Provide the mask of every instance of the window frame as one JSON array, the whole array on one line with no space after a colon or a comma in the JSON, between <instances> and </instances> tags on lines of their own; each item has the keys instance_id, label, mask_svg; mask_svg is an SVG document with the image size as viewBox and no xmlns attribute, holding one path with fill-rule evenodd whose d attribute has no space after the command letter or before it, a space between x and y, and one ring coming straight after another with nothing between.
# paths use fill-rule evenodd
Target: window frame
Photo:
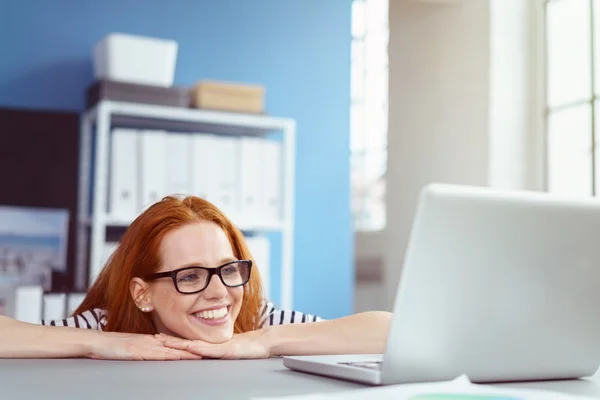
<instances>
[{"instance_id":1,"label":"window frame","mask_svg":"<svg viewBox=\"0 0 600 400\"><path fill-rule=\"evenodd\" d=\"M387 213L385 201L387 162L387 145L389 97L389 62L387 41L386 41L384 62L374 67L367 62L366 55L372 49L367 49L369 42L369 32L373 32L373 26L369 27L369 3L380 2L386 9L386 17L389 10L389 0L352 0L351 64L350 99L350 148L351 208L354 232L371 232L384 230L387 222ZM378 145L374 147L369 143L366 131L371 117L369 111L372 104L377 107L372 114L382 113L386 119L376 134L386 135L377 140ZM382 96L378 96L374 101L369 96L378 89L373 89L369 94L369 75L380 70L386 75L383 82L387 82ZM355 8L357 3L362 3L362 13L363 29L357 35L355 31ZM383 218L378 221L370 221L369 213L372 207L376 207L378 212L383 212ZM354 124L359 123L353 112L359 108L363 114L362 123L363 127L359 132ZM383 31L376 31L389 39L389 19L380 18L386 23L379 28ZM360 74L361 87L360 96L356 96L355 85L356 73ZM357 61L354 51L357 47L361 49L361 59ZM383 163L382 167L375 167L376 173L371 175L371 167ZM384 190L381 196L373 194L373 190ZM363 65L359 72L354 65Z\"/></svg>"},{"instance_id":2,"label":"window frame","mask_svg":"<svg viewBox=\"0 0 600 400\"><path fill-rule=\"evenodd\" d=\"M600 77L596 75L596 57L600 50L596 48L596 31L600 26L595 26L595 22L600 24L600 19L596 22L594 14L596 7L600 7L600 4L595 4L597 0L588 0L589 24L589 33L590 37L589 46L590 65L589 66L590 80L589 84L591 88L590 96L582 99L564 102L557 105L550 105L549 90L549 70L550 66L549 53L549 35L548 6L552 3L571 0L541 0L542 12L542 19L544 83L543 106L544 153L544 187L546 191L551 191L550 184L551 178L550 174L552 161L550 157L550 127L549 123L551 116L555 113L574 109L588 105L590 109L590 118L591 140L590 146L591 170L590 180L591 196L597 196L600 189L597 184L598 167L597 155L596 111L600 111L600 97L597 93L596 82Z\"/></svg>"}]
</instances>

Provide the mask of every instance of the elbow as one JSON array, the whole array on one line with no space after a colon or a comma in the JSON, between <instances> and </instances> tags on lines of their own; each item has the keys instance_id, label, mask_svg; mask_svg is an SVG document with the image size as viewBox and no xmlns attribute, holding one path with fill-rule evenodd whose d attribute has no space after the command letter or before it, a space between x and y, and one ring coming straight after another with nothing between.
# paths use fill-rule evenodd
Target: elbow
<instances>
[{"instance_id":1,"label":"elbow","mask_svg":"<svg viewBox=\"0 0 600 400\"><path fill-rule=\"evenodd\" d=\"M364 322L373 329L377 332L387 337L388 332L391 325L393 315L391 312L383 311L371 311L364 313L365 317Z\"/></svg>"},{"instance_id":2,"label":"elbow","mask_svg":"<svg viewBox=\"0 0 600 400\"><path fill-rule=\"evenodd\" d=\"M388 324L391 323L393 313L385 311L371 311L366 313L372 316L372 318L373 318Z\"/></svg>"},{"instance_id":3,"label":"elbow","mask_svg":"<svg viewBox=\"0 0 600 400\"><path fill-rule=\"evenodd\" d=\"M373 313L375 318L379 325L385 328L386 333L388 331L392 321L393 313L385 311L374 311Z\"/></svg>"},{"instance_id":4,"label":"elbow","mask_svg":"<svg viewBox=\"0 0 600 400\"><path fill-rule=\"evenodd\" d=\"M382 311L373 311L369 313L370 315L370 320L368 323L370 333L371 345L367 352L371 353L384 353L385 351L387 340L389 334L393 313Z\"/></svg>"}]
</instances>

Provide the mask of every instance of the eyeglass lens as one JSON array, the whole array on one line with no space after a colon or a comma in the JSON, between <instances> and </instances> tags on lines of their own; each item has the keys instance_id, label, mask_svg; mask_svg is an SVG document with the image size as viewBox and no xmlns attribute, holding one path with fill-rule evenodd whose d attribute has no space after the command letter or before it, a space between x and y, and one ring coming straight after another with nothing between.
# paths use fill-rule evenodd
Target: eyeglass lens
<instances>
[{"instance_id":1,"label":"eyeglass lens","mask_svg":"<svg viewBox=\"0 0 600 400\"><path fill-rule=\"evenodd\" d=\"M178 288L181 292L195 292L204 289L209 283L209 271L202 268L190 268L179 272L176 277L176 281ZM249 267L247 263L240 262L238 263L232 263L222 267L221 272L222 283L227 286L234 287L242 285L246 283L249 277Z\"/></svg>"}]
</instances>

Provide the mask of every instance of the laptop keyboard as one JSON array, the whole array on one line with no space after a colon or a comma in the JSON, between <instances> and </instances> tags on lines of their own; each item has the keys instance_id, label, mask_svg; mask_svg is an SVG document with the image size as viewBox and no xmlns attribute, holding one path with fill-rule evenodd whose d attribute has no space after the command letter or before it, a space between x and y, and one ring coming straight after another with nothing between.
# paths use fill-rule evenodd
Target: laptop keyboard
<instances>
[{"instance_id":1,"label":"laptop keyboard","mask_svg":"<svg viewBox=\"0 0 600 400\"><path fill-rule=\"evenodd\" d=\"M360 362L339 362L339 364L344 365L352 366L356 367L369 369L376 370L380 370L381 368L381 361L362 361Z\"/></svg>"}]
</instances>

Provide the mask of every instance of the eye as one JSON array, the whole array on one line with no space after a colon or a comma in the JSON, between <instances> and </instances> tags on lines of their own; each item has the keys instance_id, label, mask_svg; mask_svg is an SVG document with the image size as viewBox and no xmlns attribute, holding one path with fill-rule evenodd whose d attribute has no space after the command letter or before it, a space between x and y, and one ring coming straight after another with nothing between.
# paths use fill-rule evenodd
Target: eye
<instances>
[{"instance_id":1,"label":"eye","mask_svg":"<svg viewBox=\"0 0 600 400\"><path fill-rule=\"evenodd\" d=\"M230 265L232 266L228 266L222 269L222 274L229 275L233 275L238 273L238 267L235 265Z\"/></svg>"},{"instance_id":2,"label":"eye","mask_svg":"<svg viewBox=\"0 0 600 400\"><path fill-rule=\"evenodd\" d=\"M199 280L200 278L198 274L194 272L181 276L177 279L181 282L193 282Z\"/></svg>"}]
</instances>

